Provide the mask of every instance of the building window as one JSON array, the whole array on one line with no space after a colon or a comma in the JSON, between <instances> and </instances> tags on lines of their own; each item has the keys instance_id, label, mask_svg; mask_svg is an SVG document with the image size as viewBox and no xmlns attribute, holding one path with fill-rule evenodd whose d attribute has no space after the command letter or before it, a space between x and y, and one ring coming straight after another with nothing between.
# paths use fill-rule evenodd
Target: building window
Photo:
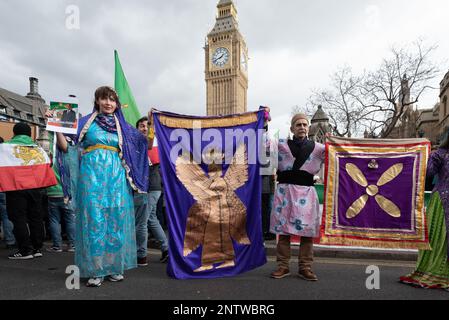
<instances>
[{"instance_id":1,"label":"building window","mask_svg":"<svg viewBox=\"0 0 449 320\"><path fill-rule=\"evenodd\" d=\"M6 107L0 107L0 113L5 113L6 115Z\"/></svg>"},{"instance_id":2,"label":"building window","mask_svg":"<svg viewBox=\"0 0 449 320\"><path fill-rule=\"evenodd\" d=\"M14 110L14 116L15 116L20 118L21 117L20 112L21 111Z\"/></svg>"},{"instance_id":3,"label":"building window","mask_svg":"<svg viewBox=\"0 0 449 320\"><path fill-rule=\"evenodd\" d=\"M45 119L43 118L39 118L39 121L40 123L45 125Z\"/></svg>"},{"instance_id":4,"label":"building window","mask_svg":"<svg viewBox=\"0 0 449 320\"><path fill-rule=\"evenodd\" d=\"M446 95L443 99L443 104L444 108L443 106L444 113L444 117L446 117L448 115L447 104L447 97Z\"/></svg>"},{"instance_id":5,"label":"building window","mask_svg":"<svg viewBox=\"0 0 449 320\"><path fill-rule=\"evenodd\" d=\"M27 120L32 121L33 121L33 115L31 114L27 114Z\"/></svg>"}]
</instances>

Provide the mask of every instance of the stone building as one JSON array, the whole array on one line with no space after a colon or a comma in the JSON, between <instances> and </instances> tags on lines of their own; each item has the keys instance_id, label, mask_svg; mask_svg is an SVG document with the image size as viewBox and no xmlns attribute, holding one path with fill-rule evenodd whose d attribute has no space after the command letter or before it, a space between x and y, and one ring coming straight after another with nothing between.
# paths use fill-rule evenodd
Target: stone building
<instances>
[{"instance_id":1,"label":"stone building","mask_svg":"<svg viewBox=\"0 0 449 320\"><path fill-rule=\"evenodd\" d=\"M431 141L432 145L436 146L439 142L440 131L439 128L439 119L440 105L438 102L434 107L430 109L426 109L418 110L419 113L417 121L417 137L424 137Z\"/></svg>"},{"instance_id":2,"label":"stone building","mask_svg":"<svg viewBox=\"0 0 449 320\"><path fill-rule=\"evenodd\" d=\"M248 51L245 41L238 28L237 10L232 0L220 0L217 6L218 11L214 28L207 36L205 47L205 70L207 115L225 115L230 114L247 112L248 67Z\"/></svg>"},{"instance_id":3,"label":"stone building","mask_svg":"<svg viewBox=\"0 0 449 320\"><path fill-rule=\"evenodd\" d=\"M415 107L413 104L410 104L410 93L409 80L406 75L404 75L401 84L401 93L399 96L398 109L401 109L404 104L404 110L402 116L398 120L396 125L388 136L388 138L393 139L413 138L417 137L417 123L419 115L419 111Z\"/></svg>"},{"instance_id":4,"label":"stone building","mask_svg":"<svg viewBox=\"0 0 449 320\"><path fill-rule=\"evenodd\" d=\"M439 144L443 136L449 129L449 108L448 104L449 88L449 73L448 71L440 83L439 102L432 108L419 110L419 115L417 123L417 131L419 136L427 138L431 141L433 147L437 147Z\"/></svg>"},{"instance_id":5,"label":"stone building","mask_svg":"<svg viewBox=\"0 0 449 320\"><path fill-rule=\"evenodd\" d=\"M318 105L317 111L316 111L311 120L311 123L309 129L309 133L308 137L312 140L319 143L324 144L326 143L326 133L332 133L332 127L329 122L329 118L323 109L321 105ZM323 183L324 179L324 165L317 175L320 179L319 183Z\"/></svg>"},{"instance_id":6,"label":"stone building","mask_svg":"<svg viewBox=\"0 0 449 320\"><path fill-rule=\"evenodd\" d=\"M438 125L439 129L440 137L446 132L449 130L449 108L448 104L449 90L449 71L448 71L441 82L440 83L440 93L439 97L440 99L438 116Z\"/></svg>"},{"instance_id":7,"label":"stone building","mask_svg":"<svg viewBox=\"0 0 449 320\"><path fill-rule=\"evenodd\" d=\"M324 144L326 139L326 134L332 132L332 128L329 122L329 118L320 105L319 105L317 110L311 120L311 124L309 130L309 139L313 140L320 143Z\"/></svg>"},{"instance_id":8,"label":"stone building","mask_svg":"<svg viewBox=\"0 0 449 320\"><path fill-rule=\"evenodd\" d=\"M440 83L439 101L433 108L421 109L417 109L412 106L409 106L393 131L389 136L389 138L408 138L423 137L430 140L433 148L437 148L445 132L449 131L449 108L448 104L449 90L449 72L447 72Z\"/></svg>"},{"instance_id":9,"label":"stone building","mask_svg":"<svg viewBox=\"0 0 449 320\"><path fill-rule=\"evenodd\" d=\"M45 111L48 106L46 105L44 100L39 93L38 86L38 79L30 76L30 92L25 96L0 88L0 136L6 140L12 139L13 134L12 130L15 124L19 122L26 122L31 126L33 139L37 138L46 126L45 119Z\"/></svg>"}]
</instances>

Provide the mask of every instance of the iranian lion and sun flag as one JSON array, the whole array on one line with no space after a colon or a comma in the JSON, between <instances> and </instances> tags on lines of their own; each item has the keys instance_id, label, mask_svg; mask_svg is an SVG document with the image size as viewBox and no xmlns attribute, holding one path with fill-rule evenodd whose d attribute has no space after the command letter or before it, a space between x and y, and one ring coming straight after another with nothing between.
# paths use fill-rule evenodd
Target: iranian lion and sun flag
<instances>
[{"instance_id":1,"label":"iranian lion and sun flag","mask_svg":"<svg viewBox=\"0 0 449 320\"><path fill-rule=\"evenodd\" d=\"M36 144L28 143L18 143L14 144L8 143L2 143L0 146L0 192L16 191L47 187L57 184L56 178L51 167L51 160L43 149Z\"/></svg>"}]
</instances>

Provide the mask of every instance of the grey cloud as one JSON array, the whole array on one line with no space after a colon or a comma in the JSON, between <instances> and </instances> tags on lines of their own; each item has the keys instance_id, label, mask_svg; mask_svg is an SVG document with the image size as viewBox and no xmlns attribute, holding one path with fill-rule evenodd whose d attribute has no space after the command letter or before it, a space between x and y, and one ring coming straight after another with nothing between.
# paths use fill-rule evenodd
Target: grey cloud
<instances>
[{"instance_id":1,"label":"grey cloud","mask_svg":"<svg viewBox=\"0 0 449 320\"><path fill-rule=\"evenodd\" d=\"M94 89L103 84L113 85L114 77L113 49L117 49L126 75L142 113L152 106L176 112L205 115L204 41L207 34L214 26L217 0L132 0L128 1L116 0L2 0L0 4L0 58L4 60L0 64L9 64L8 70L14 70L19 74L8 74L0 70L0 87L24 94L28 92L28 76L37 76L40 80L40 92L48 100L53 97L75 93L80 98L81 108L84 113L91 110ZM298 55L313 55L315 51L335 48L335 44L350 39L354 33L363 27L366 7L371 4L385 4L388 0L347 0L343 1L325 0L234 0L238 11L241 31L247 42L251 59L268 53L275 57L279 51L286 50ZM250 61L250 96L249 109L256 108L259 103L278 105L281 110L273 108L274 113L289 113L289 108L306 98L304 92L308 91L307 74L298 74L300 90L279 97L274 87L284 79L274 79L262 69L254 70L255 61ZM80 7L81 27L80 31L66 30L65 25L65 7L71 3ZM255 75L267 78L262 89L258 87L259 79L254 79ZM273 63L288 67L287 61L271 61ZM329 72L320 76L327 79ZM334 52L329 51L329 60Z\"/></svg>"}]
</instances>

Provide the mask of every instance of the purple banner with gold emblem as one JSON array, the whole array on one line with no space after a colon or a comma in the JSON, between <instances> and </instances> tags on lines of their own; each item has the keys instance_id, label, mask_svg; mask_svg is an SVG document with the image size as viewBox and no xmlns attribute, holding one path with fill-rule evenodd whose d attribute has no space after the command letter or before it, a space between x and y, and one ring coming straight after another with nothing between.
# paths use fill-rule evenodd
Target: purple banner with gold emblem
<instances>
[{"instance_id":1,"label":"purple banner with gold emblem","mask_svg":"<svg viewBox=\"0 0 449 320\"><path fill-rule=\"evenodd\" d=\"M330 137L326 145L327 156L326 161L326 182L324 210L321 228L321 244L334 245L345 245L378 248L402 248L429 249L428 236L425 217L425 203L424 195L426 167L431 144L425 139L402 139L398 140L364 139L350 139Z\"/></svg>"},{"instance_id":2,"label":"purple banner with gold emblem","mask_svg":"<svg viewBox=\"0 0 449 320\"><path fill-rule=\"evenodd\" d=\"M155 130L158 142L161 174L163 181L165 199L169 230L169 254L168 275L177 279L212 278L232 276L251 270L266 263L261 228L261 178L259 170L260 166L258 158L259 146L262 141L264 115L262 111L221 117L194 117L156 111L154 115Z\"/></svg>"}]
</instances>

